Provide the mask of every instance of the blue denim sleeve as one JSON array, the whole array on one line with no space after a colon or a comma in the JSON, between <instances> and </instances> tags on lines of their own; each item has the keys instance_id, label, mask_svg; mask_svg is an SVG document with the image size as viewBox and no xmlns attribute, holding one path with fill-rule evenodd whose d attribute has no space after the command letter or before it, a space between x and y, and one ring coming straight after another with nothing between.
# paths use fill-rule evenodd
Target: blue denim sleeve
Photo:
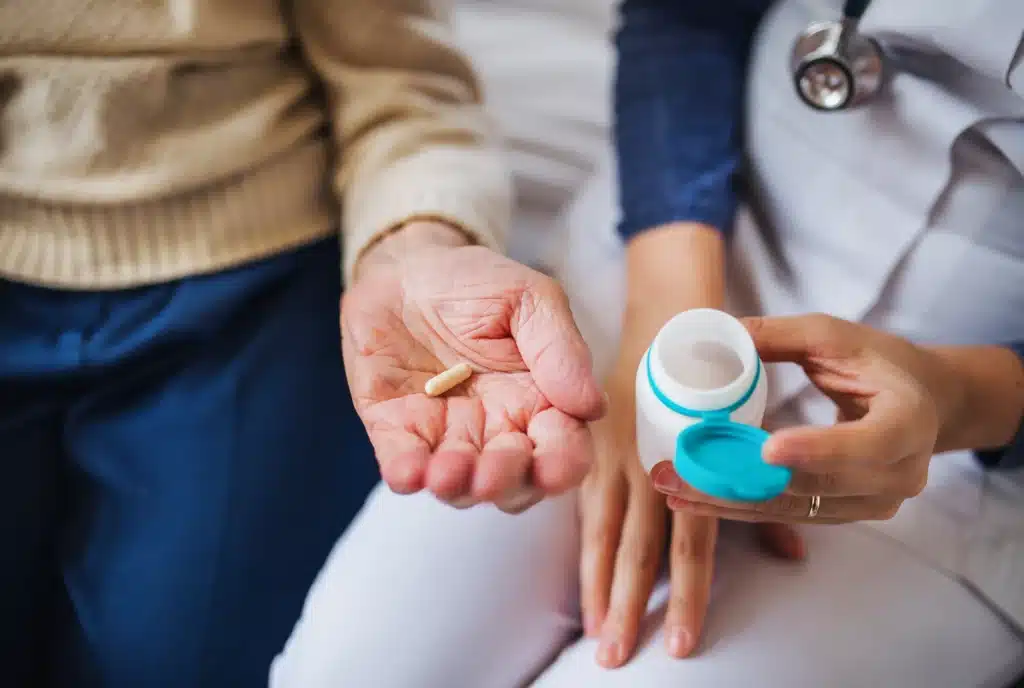
<instances>
[{"instance_id":1,"label":"blue denim sleeve","mask_svg":"<svg viewBox=\"0 0 1024 688\"><path fill-rule=\"evenodd\" d=\"M1024 467L1024 419L1022 419L1022 425L1012 443L1001 450L977 452L979 460L988 467L999 468L1003 469ZM1008 346L1024 362L1024 342L1017 342Z\"/></svg>"},{"instance_id":2,"label":"blue denim sleeve","mask_svg":"<svg viewBox=\"0 0 1024 688\"><path fill-rule=\"evenodd\" d=\"M625 240L644 230L672 222L702 222L728 233L736 209L734 177L741 154L740 138L746 69L750 44L761 17L773 0L623 0L616 42L619 54L615 90L615 135L617 144L622 214L619 230Z\"/></svg>"}]
</instances>

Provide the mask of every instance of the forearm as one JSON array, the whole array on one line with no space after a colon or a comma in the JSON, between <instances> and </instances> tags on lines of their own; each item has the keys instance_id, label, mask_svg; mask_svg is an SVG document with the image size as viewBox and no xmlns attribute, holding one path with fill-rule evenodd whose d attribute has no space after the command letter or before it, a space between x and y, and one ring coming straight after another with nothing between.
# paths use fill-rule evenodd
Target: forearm
<instances>
[{"instance_id":1,"label":"forearm","mask_svg":"<svg viewBox=\"0 0 1024 688\"><path fill-rule=\"evenodd\" d=\"M646 231L631 240L626 249L627 289L623 331L630 335L624 338L622 356L639 361L644 349L664 323L678 312L697 307L721 307L724 298L725 246L721 232L709 226L689 223L679 223Z\"/></svg>"},{"instance_id":2,"label":"forearm","mask_svg":"<svg viewBox=\"0 0 1024 688\"><path fill-rule=\"evenodd\" d=\"M971 347L939 347L930 349L944 372L943 378L948 381L942 394L946 397L946 421L940 433L937 448L939 452L967 449L978 450L1002 448L1010 445L1020 428L1024 411L1024 365L1019 355L1009 348L993 346Z\"/></svg>"},{"instance_id":3,"label":"forearm","mask_svg":"<svg viewBox=\"0 0 1024 688\"><path fill-rule=\"evenodd\" d=\"M667 320L680 311L696 307L721 307L724 296L725 237L731 227L735 206L733 174L740 156L739 125L742 119L742 96L748 46L760 15L770 3L766 0L726 0L714 5L696 0L627 0L623 3L621 29L617 38L619 57L615 94L616 134L623 216L619 231L627 245L627 303L619 367L626 369L641 357L645 347Z\"/></svg>"}]
</instances>

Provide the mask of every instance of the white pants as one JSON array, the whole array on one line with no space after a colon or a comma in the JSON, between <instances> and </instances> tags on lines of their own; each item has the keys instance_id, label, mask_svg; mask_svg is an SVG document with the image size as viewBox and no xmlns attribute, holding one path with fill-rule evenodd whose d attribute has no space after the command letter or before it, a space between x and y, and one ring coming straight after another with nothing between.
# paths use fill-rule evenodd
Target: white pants
<instances>
[{"instance_id":1,"label":"white pants","mask_svg":"<svg viewBox=\"0 0 1024 688\"><path fill-rule=\"evenodd\" d=\"M763 557L740 527L723 529L706 637L696 658L674 661L664 652L660 626L664 585L653 598L642 650L628 666L618 671L601 670L594 661L595 642L574 640L579 630L577 575L579 537L573 496L549 501L517 518L484 506L464 513L444 506L428 495L397 496L381 486L331 556L313 588L292 638L272 669L271 688L512 688L532 683L539 688L674 688L681 686L812 688L939 688L1004 687L1021 659L1024 646L1005 624L966 589L872 529L857 526L808 528L809 560L798 566Z\"/></svg>"},{"instance_id":2,"label":"white pants","mask_svg":"<svg viewBox=\"0 0 1024 688\"><path fill-rule=\"evenodd\" d=\"M672 660L664 651L660 625L666 587L662 584L652 599L641 651L624 669L608 672L595 665L595 642L579 639L578 580L579 535L575 496L547 501L521 516L507 516L488 506L460 512L440 504L431 495L397 496L380 487L332 554L309 595L301 620L272 670L271 688L513 688L528 684L543 688L676 688L680 686L787 688L1003 688L1024 666L1024 642L1001 617L945 571L994 562L991 575L978 575L1011 607L1020 601L1024 578L1014 547L1023 542L1020 495L1004 500L1009 510L999 510L981 472L967 456L937 457L929 489L888 524L807 528L809 561L797 566L761 556L742 527L723 528L706 635L696 658ZM614 346L614 304L611 243L594 239L608 223L609 181L596 183L562 219L581 233L568 253L589 263L562 269L576 308L597 360L606 363ZM608 269L588 270L608 258Z\"/></svg>"},{"instance_id":3,"label":"white pants","mask_svg":"<svg viewBox=\"0 0 1024 688\"><path fill-rule=\"evenodd\" d=\"M578 580L579 535L575 496L548 501L515 518L485 506L460 513L425 495L398 497L381 486L335 549L314 585L292 636L271 670L271 688L512 688L531 684L540 688L670 688L701 686L720 688L1003 688L1024 657L1024 643L992 611L921 551L905 544L936 521L924 500L891 526L893 538L867 525L807 529L809 561L793 566L761 556L741 527L723 528L706 636L697 657L680 661L667 657L660 631L665 585L653 595L641 650L623 670L605 671L595 664L596 643L579 639ZM614 186L606 179L591 184L574 206L564 207L583 180L608 163L605 100L612 56L600 42L605 0L561 0L564 8L586 8L581 18L531 17L526 8L531 3L560 12L554 0L471 2L459 16L466 47L476 59L513 150L521 210L513 248L522 260L554 267L566 284L599 370L606 367L614 351L622 284L620 248L612 229L615 217ZM942 528L930 532L941 542L949 531Z\"/></svg>"}]
</instances>

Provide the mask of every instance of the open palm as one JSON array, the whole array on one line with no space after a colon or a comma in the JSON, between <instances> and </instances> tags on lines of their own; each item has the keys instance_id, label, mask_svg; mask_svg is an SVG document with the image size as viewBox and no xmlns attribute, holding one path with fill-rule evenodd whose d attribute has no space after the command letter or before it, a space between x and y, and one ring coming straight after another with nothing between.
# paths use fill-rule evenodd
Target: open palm
<instances>
[{"instance_id":1,"label":"open palm","mask_svg":"<svg viewBox=\"0 0 1024 688\"><path fill-rule=\"evenodd\" d=\"M604 399L593 377L588 349L576 329L564 295L552 280L483 247L425 249L413 257L369 270L345 295L341 310L343 350L354 402L372 440L384 479L396 491L409 493L428 488L443 500L462 506L487 500L511 511L519 511L546 495L557 494L576 486L589 468L592 451L586 421L602 415ZM469 381L440 398L429 398L423 392L425 381L458 362L469 362L476 372Z\"/></svg>"}]
</instances>

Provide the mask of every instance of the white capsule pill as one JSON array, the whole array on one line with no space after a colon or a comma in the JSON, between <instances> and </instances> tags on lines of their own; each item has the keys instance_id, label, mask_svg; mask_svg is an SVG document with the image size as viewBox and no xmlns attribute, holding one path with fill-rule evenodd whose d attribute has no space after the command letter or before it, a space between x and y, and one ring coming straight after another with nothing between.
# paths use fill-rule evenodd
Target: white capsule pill
<instances>
[{"instance_id":1,"label":"white capsule pill","mask_svg":"<svg viewBox=\"0 0 1024 688\"><path fill-rule=\"evenodd\" d=\"M425 388L425 393L431 397L435 397L440 396L469 379L473 373L472 367L467 363L459 363L427 381Z\"/></svg>"}]
</instances>

